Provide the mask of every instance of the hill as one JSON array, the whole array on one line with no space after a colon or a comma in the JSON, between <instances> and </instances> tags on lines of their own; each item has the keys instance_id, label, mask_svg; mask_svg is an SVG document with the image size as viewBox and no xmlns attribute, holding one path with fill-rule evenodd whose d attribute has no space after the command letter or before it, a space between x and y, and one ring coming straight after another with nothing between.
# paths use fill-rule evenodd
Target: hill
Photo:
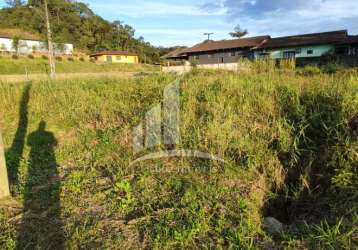
<instances>
[{"instance_id":1,"label":"hill","mask_svg":"<svg viewBox=\"0 0 358 250\"><path fill-rule=\"evenodd\" d=\"M159 50L146 41L141 37L135 39L135 30L130 26L119 21L109 22L97 15L85 4L80 2L67 0L55 0L49 2L50 20L52 27L55 42L69 43L73 43L77 49L79 49L90 52L95 52L103 50L128 50L137 53L143 61L150 63L159 61ZM14 28L23 30L31 33L38 34L45 39L46 35L46 29L43 17L43 5L41 0L29 0L27 4L20 1L12 1L12 5L0 10L0 29L8 29Z\"/></svg>"},{"instance_id":2,"label":"hill","mask_svg":"<svg viewBox=\"0 0 358 250\"><path fill-rule=\"evenodd\" d=\"M145 119L146 112L162 102L164 88L176 78L172 75L160 75L121 80L97 80L33 82L32 84L0 84L0 108L0 122L3 133L12 191L18 204L0 208L0 249L169 249L357 249L357 233L358 213L357 198L358 72L354 70L327 74L316 72L276 71L261 64L250 72L238 74L221 71L194 71L181 78L181 119L180 124L181 138L179 148L207 152L221 158L225 163L194 158L173 158L152 160L131 164L135 157L132 150L133 128ZM272 232L266 218L272 216L284 224L280 231ZM164 148L153 148L147 152L155 152Z\"/></svg>"}]
</instances>

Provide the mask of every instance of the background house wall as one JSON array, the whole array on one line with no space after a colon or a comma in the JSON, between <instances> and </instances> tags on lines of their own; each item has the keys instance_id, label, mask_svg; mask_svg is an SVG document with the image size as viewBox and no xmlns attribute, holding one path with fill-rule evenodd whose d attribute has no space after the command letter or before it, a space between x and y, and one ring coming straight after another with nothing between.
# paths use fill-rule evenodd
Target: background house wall
<instances>
[{"instance_id":1,"label":"background house wall","mask_svg":"<svg viewBox=\"0 0 358 250\"><path fill-rule=\"evenodd\" d=\"M282 48L268 49L255 51L255 58L258 59L268 56L272 59L283 59L284 57L284 53L287 52L296 52L295 57L298 58L307 58L320 57L324 55L333 51L334 51L335 47L334 45L311 45L313 46L308 46L292 47ZM262 53L267 53L267 55L262 55ZM308 53L310 51L313 53Z\"/></svg>"},{"instance_id":2,"label":"background house wall","mask_svg":"<svg viewBox=\"0 0 358 250\"><path fill-rule=\"evenodd\" d=\"M45 42L33 40L19 40L18 52L21 54L30 54L35 52L46 53L47 53L47 45ZM3 52L7 52L16 53L15 48L13 48L13 39L7 38L0 38L0 51ZM55 49L55 54L62 54L69 55L73 54L73 49L74 49L72 44L59 44L55 43L54 45Z\"/></svg>"},{"instance_id":3,"label":"background house wall","mask_svg":"<svg viewBox=\"0 0 358 250\"><path fill-rule=\"evenodd\" d=\"M138 63L138 56L126 55L99 55L101 56L97 56L96 55L97 59L96 61L100 62L113 63ZM108 58L111 57L111 59Z\"/></svg>"},{"instance_id":4,"label":"background house wall","mask_svg":"<svg viewBox=\"0 0 358 250\"><path fill-rule=\"evenodd\" d=\"M216 52L212 52L210 51L206 52L194 53L189 55L189 60L191 63L204 64L208 64L229 63L236 63L241 58L249 58L253 57L253 53L248 49L237 49L235 50L225 50Z\"/></svg>"}]
</instances>

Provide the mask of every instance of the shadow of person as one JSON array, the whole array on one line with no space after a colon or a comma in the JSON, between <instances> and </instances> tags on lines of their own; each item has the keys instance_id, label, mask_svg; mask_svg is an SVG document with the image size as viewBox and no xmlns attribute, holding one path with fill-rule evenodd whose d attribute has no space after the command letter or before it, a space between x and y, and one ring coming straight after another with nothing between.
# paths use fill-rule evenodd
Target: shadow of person
<instances>
[{"instance_id":1,"label":"shadow of person","mask_svg":"<svg viewBox=\"0 0 358 250\"><path fill-rule=\"evenodd\" d=\"M29 162L28 173L24 191L24 204L22 221L19 227L17 238L17 249L64 249L64 236L62 224L60 216L60 183L54 149L57 144L57 140L51 132L46 131L46 123L41 121L37 130L29 135L27 141L31 149L29 157Z\"/></svg>"},{"instance_id":2,"label":"shadow of person","mask_svg":"<svg viewBox=\"0 0 358 250\"><path fill-rule=\"evenodd\" d=\"M31 83L25 86L23 91L19 109L19 117L17 129L11 146L6 153L6 161L8 166L9 178L13 193L15 188L18 183L18 175L20 163L23 155L28 124L28 105L30 97Z\"/></svg>"}]
</instances>

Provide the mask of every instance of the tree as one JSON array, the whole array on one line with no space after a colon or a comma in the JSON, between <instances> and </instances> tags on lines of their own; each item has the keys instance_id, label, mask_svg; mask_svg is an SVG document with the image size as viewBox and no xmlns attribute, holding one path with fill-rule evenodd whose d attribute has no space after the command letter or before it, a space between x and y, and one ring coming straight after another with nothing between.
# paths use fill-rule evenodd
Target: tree
<instances>
[{"instance_id":1,"label":"tree","mask_svg":"<svg viewBox=\"0 0 358 250\"><path fill-rule=\"evenodd\" d=\"M234 29L234 32L229 33L231 36L235 38L239 38L243 37L248 34L248 31L245 29L243 29L239 26L241 25L237 25Z\"/></svg>"},{"instance_id":2,"label":"tree","mask_svg":"<svg viewBox=\"0 0 358 250\"><path fill-rule=\"evenodd\" d=\"M49 15L54 43L70 43L74 44L75 48L89 53L104 50L127 50L139 54L142 58L146 58L147 62L160 62L159 49L153 46L142 38L136 39L134 28L120 21L110 22L97 15L85 4L78 1L66 0L48 0ZM46 26L44 20L43 6L44 0L28 0L26 6L19 8L12 7L0 9L0 28L8 28L24 30L31 33L38 34L41 40L46 40ZM27 7L32 6L32 8Z\"/></svg>"},{"instance_id":3,"label":"tree","mask_svg":"<svg viewBox=\"0 0 358 250\"><path fill-rule=\"evenodd\" d=\"M18 36L14 36L12 40L12 46L16 53L17 54L18 54L20 45L20 38Z\"/></svg>"},{"instance_id":4,"label":"tree","mask_svg":"<svg viewBox=\"0 0 358 250\"><path fill-rule=\"evenodd\" d=\"M20 0L6 0L6 4L11 7L19 7L24 5L24 1Z\"/></svg>"},{"instance_id":5,"label":"tree","mask_svg":"<svg viewBox=\"0 0 358 250\"><path fill-rule=\"evenodd\" d=\"M7 50L6 45L2 43L0 46L0 50L3 52Z\"/></svg>"}]
</instances>

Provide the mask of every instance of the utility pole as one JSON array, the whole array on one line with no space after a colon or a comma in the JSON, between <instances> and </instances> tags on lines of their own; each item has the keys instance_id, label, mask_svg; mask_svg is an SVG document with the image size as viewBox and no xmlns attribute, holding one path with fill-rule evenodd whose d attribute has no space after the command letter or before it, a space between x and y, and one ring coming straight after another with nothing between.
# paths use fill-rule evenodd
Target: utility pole
<instances>
[{"instance_id":1,"label":"utility pole","mask_svg":"<svg viewBox=\"0 0 358 250\"><path fill-rule=\"evenodd\" d=\"M210 41L210 36L214 34L215 33L204 33L204 36L205 34L208 38L207 41Z\"/></svg>"},{"instance_id":2,"label":"utility pole","mask_svg":"<svg viewBox=\"0 0 358 250\"><path fill-rule=\"evenodd\" d=\"M1 131L0 133L0 199L5 198L10 196L9 184L7 171L5 157L4 151L4 147Z\"/></svg>"},{"instance_id":3,"label":"utility pole","mask_svg":"<svg viewBox=\"0 0 358 250\"><path fill-rule=\"evenodd\" d=\"M47 32L48 46L48 50L50 69L50 76L51 78L55 78L56 72L54 56L54 49L52 41L52 35L49 18L49 14L47 0L44 0L45 13Z\"/></svg>"}]
</instances>

